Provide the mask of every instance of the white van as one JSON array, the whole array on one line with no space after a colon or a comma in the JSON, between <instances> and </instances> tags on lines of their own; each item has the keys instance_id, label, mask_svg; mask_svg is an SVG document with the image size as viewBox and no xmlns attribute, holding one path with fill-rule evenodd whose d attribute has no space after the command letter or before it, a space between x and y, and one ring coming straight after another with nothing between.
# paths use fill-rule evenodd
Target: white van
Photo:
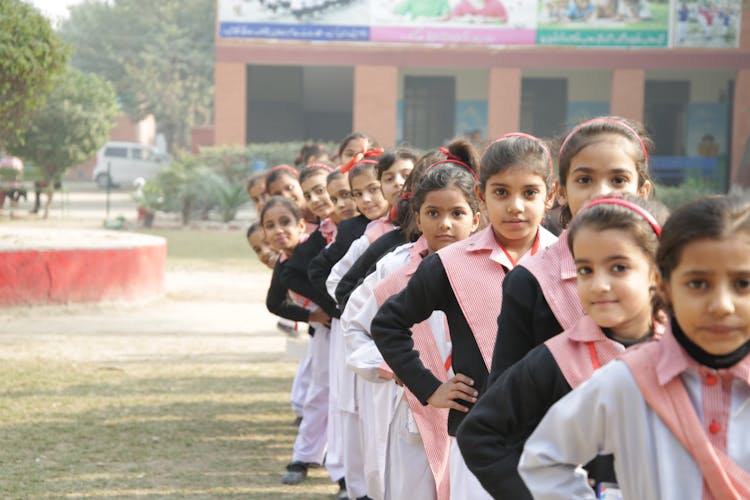
<instances>
[{"instance_id":1,"label":"white van","mask_svg":"<svg viewBox=\"0 0 750 500\"><path fill-rule=\"evenodd\" d=\"M109 142L98 151L97 162L92 177L100 188L106 188L108 184L115 186L130 186L136 178L142 178L148 180L153 179L156 175L168 162L168 156L154 147L130 142Z\"/></svg>"}]
</instances>

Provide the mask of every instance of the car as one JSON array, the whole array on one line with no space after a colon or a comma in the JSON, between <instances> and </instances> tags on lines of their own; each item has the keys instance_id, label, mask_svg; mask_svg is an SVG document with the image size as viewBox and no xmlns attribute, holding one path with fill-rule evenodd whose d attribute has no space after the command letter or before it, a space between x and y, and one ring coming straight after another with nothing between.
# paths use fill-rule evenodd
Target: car
<instances>
[{"instance_id":1,"label":"car","mask_svg":"<svg viewBox=\"0 0 750 500\"><path fill-rule=\"evenodd\" d=\"M146 180L153 179L168 162L169 158L167 154L154 147L132 142L109 142L98 151L96 165L93 171L92 178L100 188L115 187L123 185L131 185L135 179L142 178Z\"/></svg>"}]
</instances>

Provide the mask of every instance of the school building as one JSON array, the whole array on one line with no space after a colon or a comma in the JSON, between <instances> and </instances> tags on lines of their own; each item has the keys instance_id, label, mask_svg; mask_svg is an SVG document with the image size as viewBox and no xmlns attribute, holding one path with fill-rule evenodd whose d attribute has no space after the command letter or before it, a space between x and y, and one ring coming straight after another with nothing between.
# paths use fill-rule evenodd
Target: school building
<instances>
[{"instance_id":1,"label":"school building","mask_svg":"<svg viewBox=\"0 0 750 500\"><path fill-rule=\"evenodd\" d=\"M486 140L517 129L546 138L557 134L582 117L613 114L644 121L656 141L656 158L667 180L687 164L706 169L702 158L714 157L723 186L736 182L750 187L750 7L742 8L738 48L593 48L529 45L492 46L326 42L223 37L217 25L215 57L215 145L311 139L337 141L352 130L368 131L386 147L404 143L421 148L436 147L455 135L480 135Z\"/></svg>"}]
</instances>

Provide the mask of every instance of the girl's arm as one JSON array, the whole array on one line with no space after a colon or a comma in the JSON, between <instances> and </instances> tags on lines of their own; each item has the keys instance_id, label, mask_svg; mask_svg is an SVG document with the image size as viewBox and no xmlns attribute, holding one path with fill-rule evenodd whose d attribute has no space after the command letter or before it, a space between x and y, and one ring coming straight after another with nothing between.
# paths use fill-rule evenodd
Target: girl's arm
<instances>
[{"instance_id":1,"label":"girl's arm","mask_svg":"<svg viewBox=\"0 0 750 500\"><path fill-rule=\"evenodd\" d=\"M337 317L339 313L336 305L330 297L321 293L318 289L311 284L305 271L297 266L288 261L285 265L281 273L280 279L283 286L304 297L308 298L324 310L327 315L331 317Z\"/></svg>"},{"instance_id":2,"label":"girl's arm","mask_svg":"<svg viewBox=\"0 0 750 500\"><path fill-rule=\"evenodd\" d=\"M452 293L446 274L437 255L430 255L423 260L403 291L389 298L381 307L371 322L371 332L376 344L384 359L393 370L396 375L422 403L426 404L431 395L442 385L441 381L425 368L419 358L419 353L415 350L410 329L413 325L425 320L436 310L443 310L442 298L448 293Z\"/></svg>"},{"instance_id":3,"label":"girl's arm","mask_svg":"<svg viewBox=\"0 0 750 500\"><path fill-rule=\"evenodd\" d=\"M274 268L271 283L268 290L266 300L266 305L268 310L275 315L294 321L309 322L310 312L306 309L291 302L288 298L288 289L283 286L281 279L281 272L283 268L283 263L277 263Z\"/></svg>"},{"instance_id":4,"label":"girl's arm","mask_svg":"<svg viewBox=\"0 0 750 500\"><path fill-rule=\"evenodd\" d=\"M571 389L547 347L543 345L532 350L520 361L504 372L486 391L463 421L458 430L457 439L467 466L476 476L488 492L495 498L531 499L531 495L517 472L518 464L524 444L552 404L568 393Z\"/></svg>"},{"instance_id":5,"label":"girl's arm","mask_svg":"<svg viewBox=\"0 0 750 500\"><path fill-rule=\"evenodd\" d=\"M363 234L369 220L362 216L357 217L343 221L339 225L336 240L320 252L310 263L308 270L308 276L312 285L318 289L321 293L327 293L326 285L326 281L334 265L343 257L354 240Z\"/></svg>"},{"instance_id":6,"label":"girl's arm","mask_svg":"<svg viewBox=\"0 0 750 500\"><path fill-rule=\"evenodd\" d=\"M578 465L587 463L597 455L611 453L627 419L626 410L618 406L617 382L618 370L621 363L616 360L598 370L593 377L553 405L526 442L517 470L535 499L596 499L595 493L589 485L587 475Z\"/></svg>"},{"instance_id":7,"label":"girl's arm","mask_svg":"<svg viewBox=\"0 0 750 500\"><path fill-rule=\"evenodd\" d=\"M530 271L522 266L518 266L507 274L502 284L503 298L502 308L498 319L498 334L493 353L492 364L488 384L492 383L500 374L522 358L535 347L563 330L546 302L539 283Z\"/></svg>"},{"instance_id":8,"label":"girl's arm","mask_svg":"<svg viewBox=\"0 0 750 500\"><path fill-rule=\"evenodd\" d=\"M336 288L344 275L364 252L370 244L369 239L363 234L351 244L345 254L332 268L326 281L326 289L331 298L335 297Z\"/></svg>"}]
</instances>

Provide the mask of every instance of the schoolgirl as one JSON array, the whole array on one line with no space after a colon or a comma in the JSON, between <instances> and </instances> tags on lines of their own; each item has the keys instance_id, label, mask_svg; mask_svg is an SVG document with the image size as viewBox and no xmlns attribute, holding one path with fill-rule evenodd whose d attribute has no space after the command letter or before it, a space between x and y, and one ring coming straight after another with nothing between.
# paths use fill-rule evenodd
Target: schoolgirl
<instances>
[{"instance_id":1,"label":"schoolgirl","mask_svg":"<svg viewBox=\"0 0 750 500\"><path fill-rule=\"evenodd\" d=\"M585 312L572 327L531 350L525 357L503 373L489 388L460 426L457 438L467 465L494 498L532 498L517 471L523 444L552 404L592 376L593 372L616 357L627 348L653 338L657 317L662 311L662 303L656 293L658 272L655 261L661 227L667 216L666 208L657 203L628 195L621 197L600 197L587 204L573 220L566 237L576 266L578 296ZM610 458L600 457L586 467L590 477L598 483L615 481Z\"/></svg>"},{"instance_id":2,"label":"schoolgirl","mask_svg":"<svg viewBox=\"0 0 750 500\"><path fill-rule=\"evenodd\" d=\"M258 216L261 212L268 195L266 191L265 182L265 175L262 173L258 173L251 176L246 183L246 190L255 207Z\"/></svg>"},{"instance_id":3,"label":"schoolgirl","mask_svg":"<svg viewBox=\"0 0 750 500\"><path fill-rule=\"evenodd\" d=\"M293 201L300 209L306 223L306 233L310 234L316 228L318 221L314 214L310 211L306 204L299 181L299 171L292 166L284 164L280 164L275 166L267 171L265 177L266 192L271 196L283 196Z\"/></svg>"},{"instance_id":4,"label":"schoolgirl","mask_svg":"<svg viewBox=\"0 0 750 500\"><path fill-rule=\"evenodd\" d=\"M335 297L338 304L343 308L353 290L373 271L378 260L387 253L408 241L407 234L415 235L414 220L414 213L410 205L409 199L411 195L412 187L428 166L445 157L442 152L430 151L417 159L413 169L406 178L402 187L402 191L391 204L391 209L388 215L388 221L393 224L394 229L384 234L371 243L360 257L353 263L351 267L342 277L335 291ZM378 171L383 172L386 166L392 163L381 158L378 165Z\"/></svg>"},{"instance_id":5,"label":"schoolgirl","mask_svg":"<svg viewBox=\"0 0 750 500\"><path fill-rule=\"evenodd\" d=\"M750 499L750 284L750 201L723 195L694 200L677 209L664 226L657 261L661 277L661 287L670 311L672 327L659 342L649 343L628 352L595 373L588 382L554 404L527 442L519 466L520 474L536 498L595 498L585 478L575 473L573 464L583 463L598 453L613 453L619 488L624 498L695 499Z\"/></svg>"},{"instance_id":6,"label":"schoolgirl","mask_svg":"<svg viewBox=\"0 0 750 500\"><path fill-rule=\"evenodd\" d=\"M384 373L384 362L370 335L371 320L385 300L403 289L424 256L470 236L478 226L480 218L479 203L476 196L474 171L439 162L417 181L411 199L416 221L416 229L423 234L416 242L404 245L383 257L377 264L376 271L368 276L352 295L342 317L347 348L347 366L360 376L357 395L360 401L360 413L363 424L366 452L375 457L384 498L449 498L448 461L450 442L445 431L447 424L447 410L422 405L413 395L405 394L402 386L382 383L393 379L392 373ZM412 327L412 335L425 365L441 380L447 380L445 364L450 356L450 343L447 339L444 313L435 310L428 320ZM458 157L467 142L450 148Z\"/></svg>"},{"instance_id":7,"label":"schoolgirl","mask_svg":"<svg viewBox=\"0 0 750 500\"><path fill-rule=\"evenodd\" d=\"M386 301L372 321L372 335L385 360L397 376L422 403L450 409L447 432L453 437L464 415L484 390L502 297L496 292L508 269L513 268L518 260L554 242L556 238L539 225L551 199L548 189L552 160L543 141L525 134L510 134L500 138L488 147L482 158L479 196L486 209L490 225L467 240L450 245L424 259L404 290ZM455 376L445 383L424 367L411 339L410 327L425 320L437 309L446 313L452 346L452 364ZM451 498L481 498L487 494L465 467L455 442L451 446ZM447 161L459 167L467 162L450 157Z\"/></svg>"},{"instance_id":8,"label":"schoolgirl","mask_svg":"<svg viewBox=\"0 0 750 500\"><path fill-rule=\"evenodd\" d=\"M327 325L330 321L330 317L308 298L291 293L281 278L286 261L293 255L294 251L304 238L305 223L298 208L290 199L275 195L265 205L261 214L261 222L268 240L282 255L274 268L271 285L266 300L267 307L272 313L297 321L308 322L315 331L310 347L311 377L302 412L302 419L295 442L293 460L287 467L283 482L287 484L297 484L306 477L308 463L322 463L325 450L325 419L321 425L317 409L320 405L320 386L327 387L327 356L322 356L316 348L321 342L315 341L315 337L324 338L328 333Z\"/></svg>"},{"instance_id":9,"label":"schoolgirl","mask_svg":"<svg viewBox=\"0 0 750 500\"><path fill-rule=\"evenodd\" d=\"M337 155L336 160L340 166L346 165L351 161L353 157L359 153L363 153L370 150L375 150L379 149L379 145L377 141L368 134L364 132L353 132L343 139L337 151Z\"/></svg>"},{"instance_id":10,"label":"schoolgirl","mask_svg":"<svg viewBox=\"0 0 750 500\"><path fill-rule=\"evenodd\" d=\"M280 256L280 253L270 246L265 239L265 233L262 226L259 221L253 223L247 228L246 237L248 243L260 261L263 264L270 269L273 269Z\"/></svg>"},{"instance_id":11,"label":"schoolgirl","mask_svg":"<svg viewBox=\"0 0 750 500\"><path fill-rule=\"evenodd\" d=\"M574 325L583 312L576 290L576 272L573 260L566 242L568 236L563 231L557 243L523 263L508 274L503 284L503 306L497 321L497 339L493 353L490 383L502 372L520 359L535 346ZM645 198L652 188L648 170L648 152L653 145L641 125L618 117L599 117L582 123L572 129L562 142L558 158L559 172L557 199L562 208L561 222L564 227L584 204L595 197L615 192L636 194Z\"/></svg>"}]
</instances>

